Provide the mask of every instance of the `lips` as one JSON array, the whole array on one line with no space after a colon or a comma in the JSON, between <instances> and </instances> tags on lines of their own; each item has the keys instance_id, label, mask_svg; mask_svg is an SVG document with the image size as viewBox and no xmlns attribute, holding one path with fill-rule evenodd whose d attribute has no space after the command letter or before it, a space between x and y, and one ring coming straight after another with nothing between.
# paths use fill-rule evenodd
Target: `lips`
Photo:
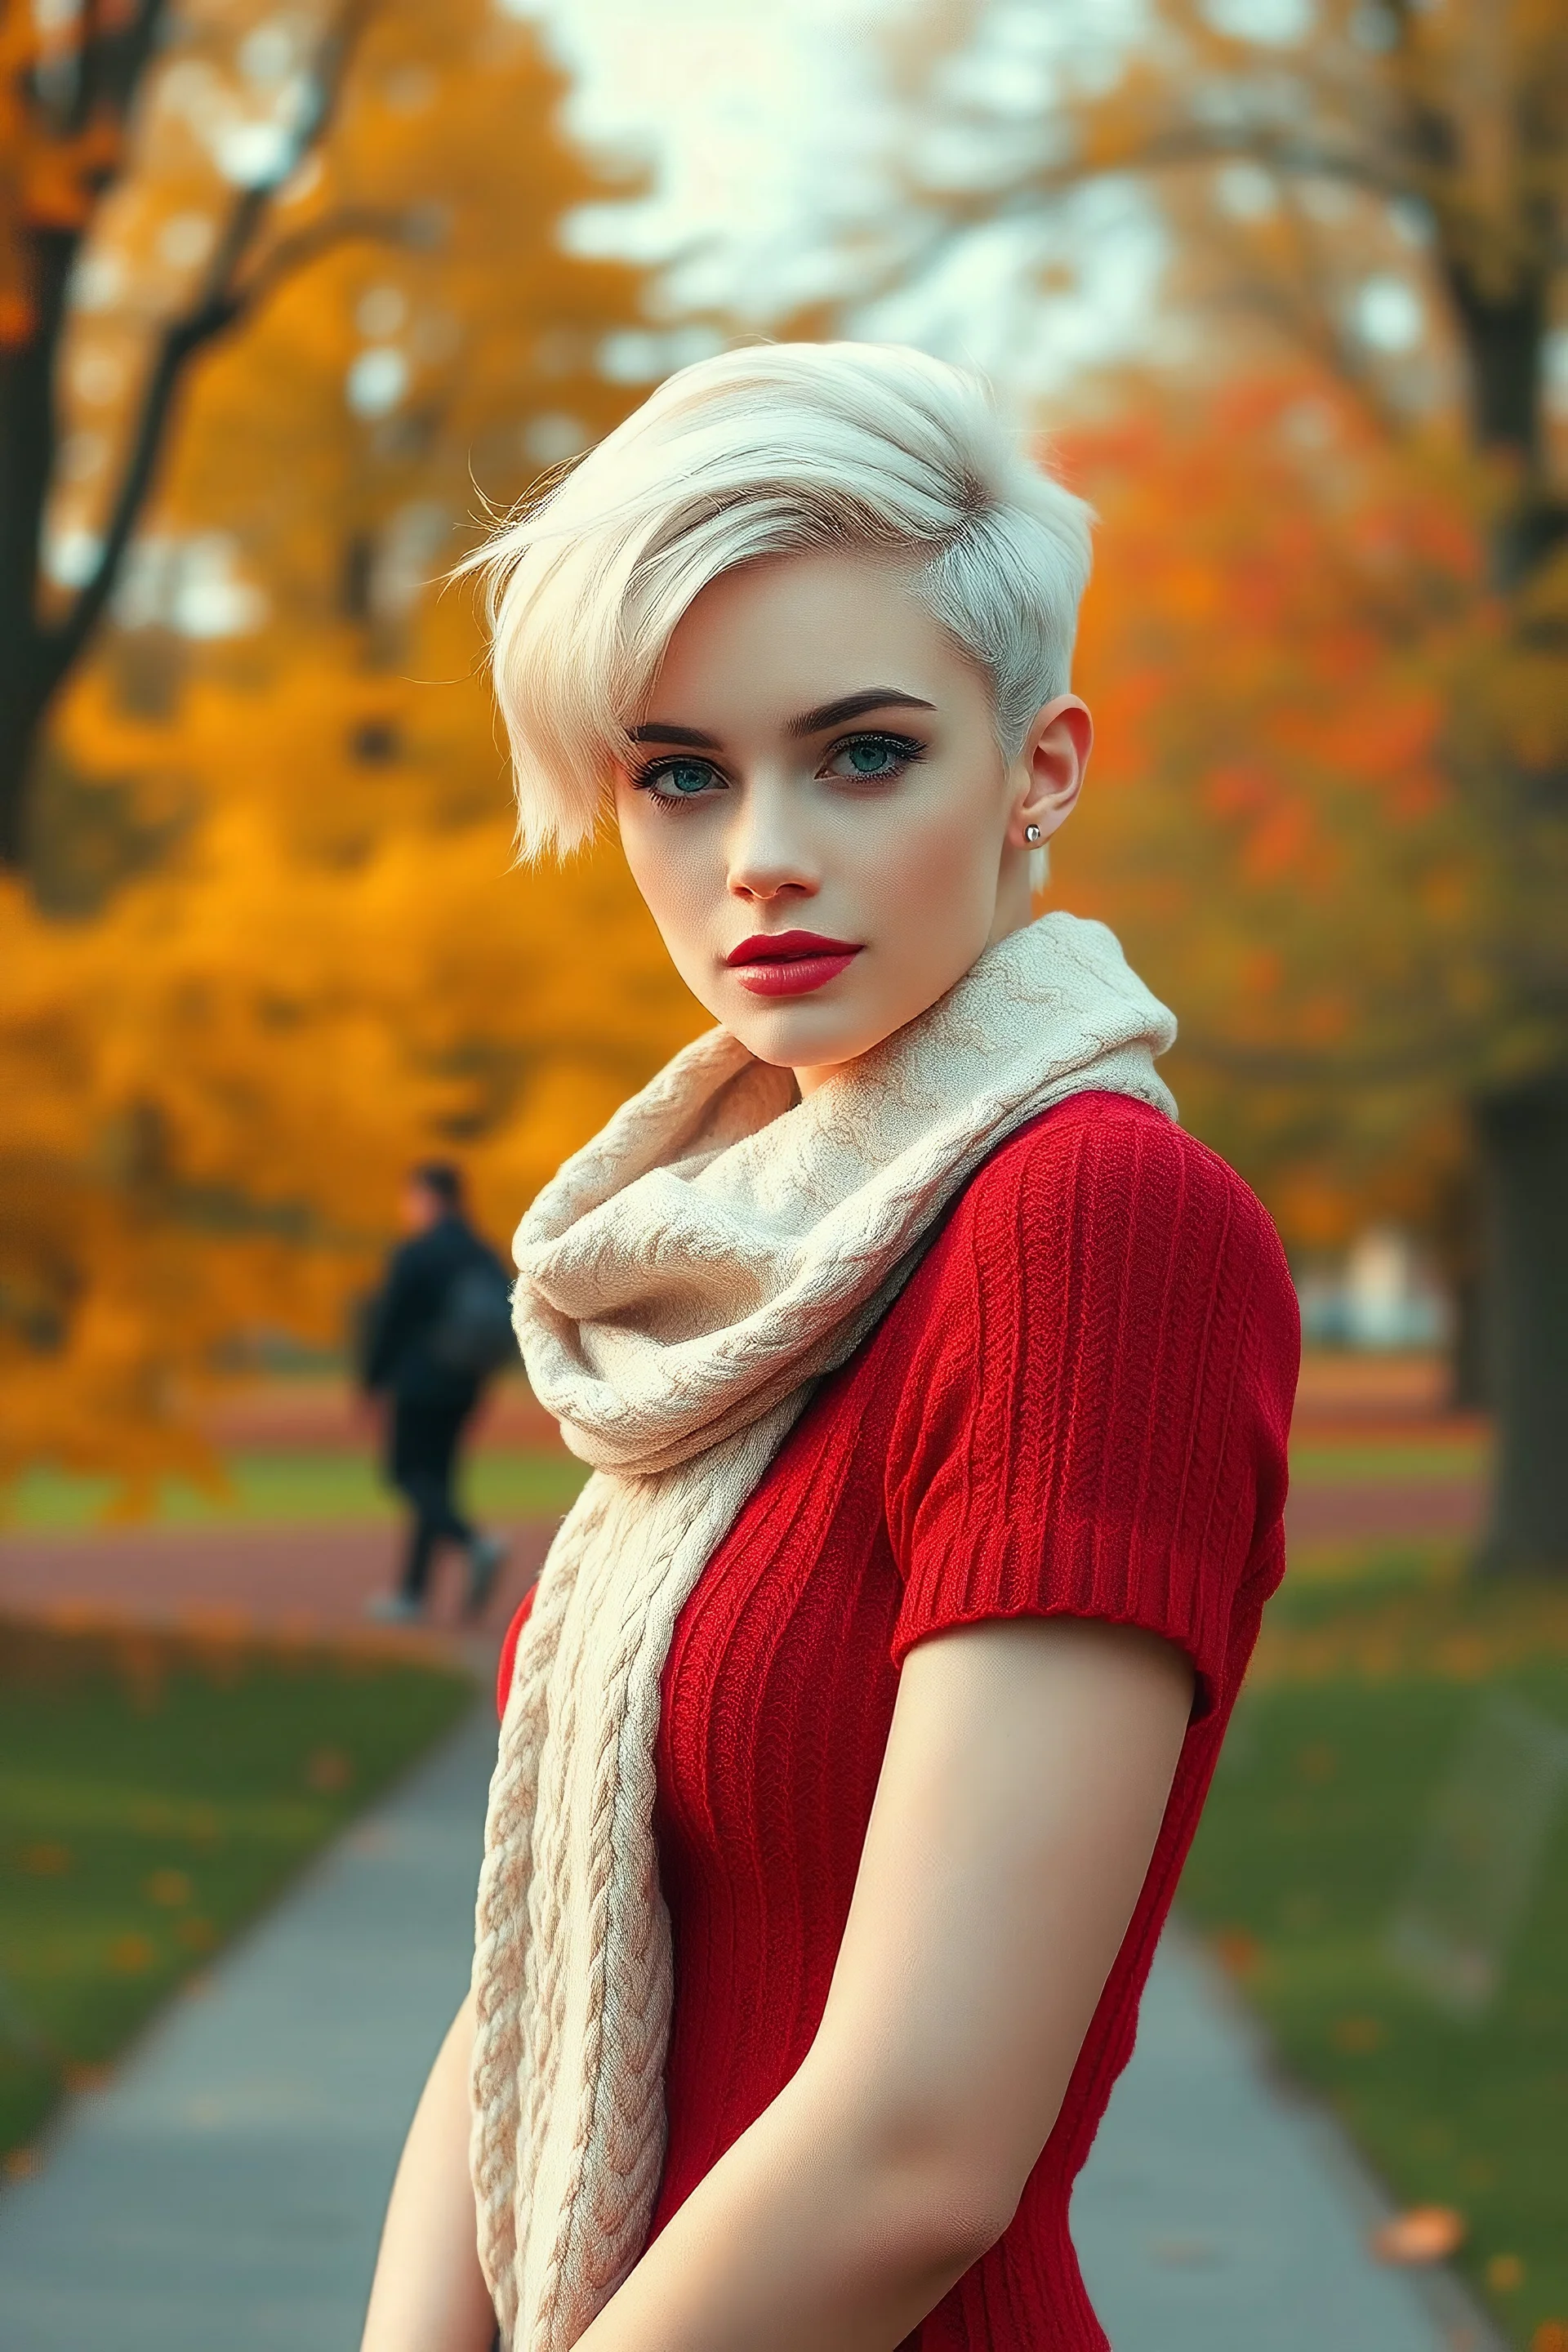
<instances>
[{"instance_id":1,"label":"lips","mask_svg":"<svg viewBox=\"0 0 1568 2352\"><path fill-rule=\"evenodd\" d=\"M747 992L766 996L784 996L805 993L824 986L840 975L860 951L860 945L802 930L793 930L775 934L756 934L741 942L724 960Z\"/></svg>"}]
</instances>

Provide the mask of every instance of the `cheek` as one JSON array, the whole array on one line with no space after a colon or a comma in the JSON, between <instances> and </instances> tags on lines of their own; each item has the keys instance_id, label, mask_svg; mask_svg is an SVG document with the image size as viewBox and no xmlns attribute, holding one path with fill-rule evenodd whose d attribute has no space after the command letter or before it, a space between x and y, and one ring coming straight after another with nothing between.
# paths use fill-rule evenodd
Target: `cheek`
<instances>
[{"instance_id":1,"label":"cheek","mask_svg":"<svg viewBox=\"0 0 1568 2352\"><path fill-rule=\"evenodd\" d=\"M711 928L715 887L710 871L715 860L697 837L703 828L679 818L672 820L644 805L638 795L617 796L617 813L622 847L631 876L681 976L692 986L695 974L708 974L708 939Z\"/></svg>"},{"instance_id":2,"label":"cheek","mask_svg":"<svg viewBox=\"0 0 1568 2352\"><path fill-rule=\"evenodd\" d=\"M883 831L877 870L867 877L885 903L897 910L899 935L918 956L927 941L932 952L942 953L977 930L980 943L993 920L1000 849L988 796L972 788L936 794L931 802Z\"/></svg>"}]
</instances>

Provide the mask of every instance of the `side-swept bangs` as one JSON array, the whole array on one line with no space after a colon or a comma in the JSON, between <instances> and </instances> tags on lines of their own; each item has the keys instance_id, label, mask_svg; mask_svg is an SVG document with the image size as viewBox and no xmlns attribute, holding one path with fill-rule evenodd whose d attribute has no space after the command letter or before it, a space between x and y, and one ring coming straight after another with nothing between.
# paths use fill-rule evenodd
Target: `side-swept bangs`
<instances>
[{"instance_id":1,"label":"side-swept bangs","mask_svg":"<svg viewBox=\"0 0 1568 2352\"><path fill-rule=\"evenodd\" d=\"M459 570L480 570L487 581L494 686L512 751L522 855L567 854L588 838L677 624L705 586L738 566L772 556L832 546L914 564L926 606L991 680L999 744L1011 759L1037 709L1068 686L1078 608L1089 567L1089 509L1031 461L998 417L984 380L910 349L861 343L764 345L736 350L680 370L565 475L525 504Z\"/></svg>"}]
</instances>

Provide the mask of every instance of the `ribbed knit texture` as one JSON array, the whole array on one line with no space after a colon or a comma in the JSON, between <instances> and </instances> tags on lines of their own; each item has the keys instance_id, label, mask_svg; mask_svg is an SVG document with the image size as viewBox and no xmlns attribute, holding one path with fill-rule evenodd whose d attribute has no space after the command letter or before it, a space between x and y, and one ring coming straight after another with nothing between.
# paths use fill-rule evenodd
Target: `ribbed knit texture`
<instances>
[{"instance_id":1,"label":"ribbed knit texture","mask_svg":"<svg viewBox=\"0 0 1568 2352\"><path fill-rule=\"evenodd\" d=\"M1174 1112L1152 1064L1175 1030L1103 927L1054 912L993 944L947 994L805 1097L721 1029L687 1048L541 1192L517 1233L514 1315L531 1381L574 1449L598 1467L551 1547L503 1717L476 1910L472 2160L480 2261L509 2352L567 2352L614 2291L645 2243L665 2151L663 2074L673 1973L654 1825L661 1675L679 1613L821 1380L847 1361L908 1282L950 1202L1001 1139L1052 1104L1095 1087Z\"/></svg>"},{"instance_id":2,"label":"ribbed knit texture","mask_svg":"<svg viewBox=\"0 0 1568 2352\"><path fill-rule=\"evenodd\" d=\"M1068 2234L1069 2192L1132 2042L1138 2001L1268 1594L1281 1574L1285 1448L1299 1349L1294 1294L1268 1219L1226 1166L1158 1114L1123 1097L1076 1096L1005 1142L973 1177L903 1295L797 1422L680 1611L666 1661L657 1753L658 1867L674 1948L673 2020L665 2079L668 2142L651 2230L657 2231L800 2064L819 2023L847 1911L905 1653L933 1631L1001 1615L1058 1612L1142 1625L1180 1643L1196 1666L1200 1690L1153 1863L1052 2134L1008 2231L908 2341L931 2352L1105 2352Z\"/></svg>"}]
</instances>

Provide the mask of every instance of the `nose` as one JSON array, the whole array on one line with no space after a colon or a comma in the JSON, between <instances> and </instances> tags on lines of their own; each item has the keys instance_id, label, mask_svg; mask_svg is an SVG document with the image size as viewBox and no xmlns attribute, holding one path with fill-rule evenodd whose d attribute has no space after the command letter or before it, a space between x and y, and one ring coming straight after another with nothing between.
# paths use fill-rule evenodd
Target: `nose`
<instances>
[{"instance_id":1,"label":"nose","mask_svg":"<svg viewBox=\"0 0 1568 2352\"><path fill-rule=\"evenodd\" d=\"M728 887L731 895L747 901L764 902L786 896L814 897L822 886L819 863L803 835L798 813L791 808L787 793L752 788L742 794L727 837Z\"/></svg>"}]
</instances>

